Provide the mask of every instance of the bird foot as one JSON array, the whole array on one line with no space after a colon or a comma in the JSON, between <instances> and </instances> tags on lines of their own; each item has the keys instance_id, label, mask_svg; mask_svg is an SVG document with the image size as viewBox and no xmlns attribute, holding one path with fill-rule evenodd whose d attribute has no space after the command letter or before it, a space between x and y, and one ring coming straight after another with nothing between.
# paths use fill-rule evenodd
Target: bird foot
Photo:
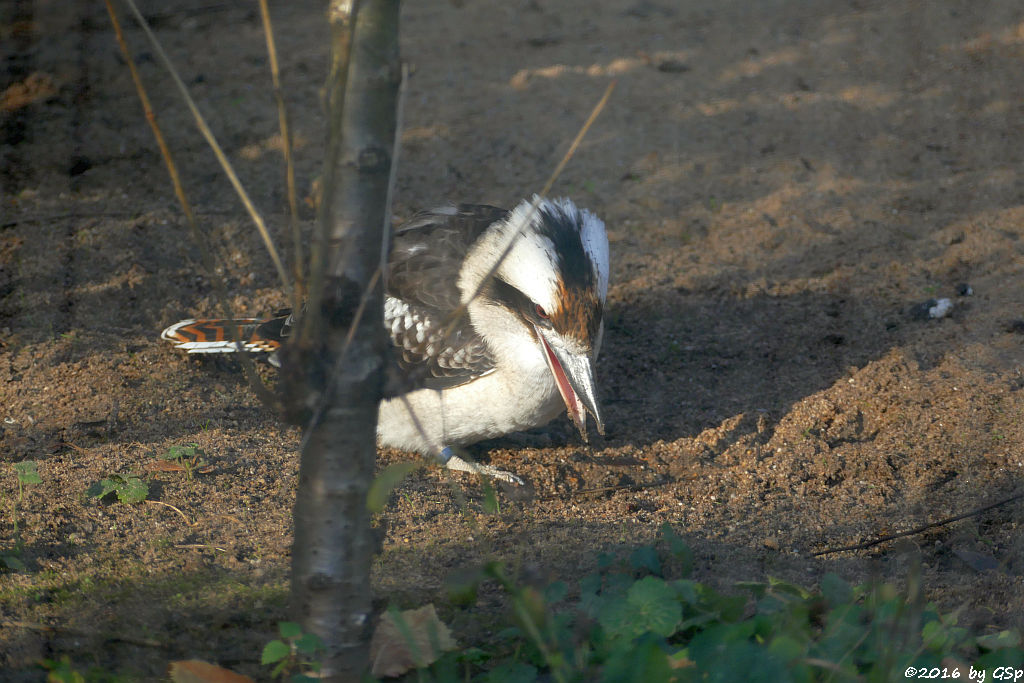
<instances>
[{"instance_id":1,"label":"bird foot","mask_svg":"<svg viewBox=\"0 0 1024 683\"><path fill-rule=\"evenodd\" d=\"M454 471L461 471L486 476L501 481L521 486L525 484L523 480L511 473L494 467L469 461L455 454L451 447L445 447L440 454L440 459L447 468Z\"/></svg>"}]
</instances>

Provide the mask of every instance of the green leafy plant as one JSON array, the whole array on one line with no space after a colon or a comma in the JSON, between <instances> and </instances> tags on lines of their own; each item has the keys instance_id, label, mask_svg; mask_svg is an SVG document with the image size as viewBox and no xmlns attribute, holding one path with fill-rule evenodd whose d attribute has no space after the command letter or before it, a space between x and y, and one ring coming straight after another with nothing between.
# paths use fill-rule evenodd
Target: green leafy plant
<instances>
[{"instance_id":1,"label":"green leafy plant","mask_svg":"<svg viewBox=\"0 0 1024 683\"><path fill-rule=\"evenodd\" d=\"M41 484L42 480L37 470L37 463L32 460L26 460L15 464L13 466L16 473L19 485L19 494L18 501L21 502L23 495L23 486L31 484Z\"/></svg>"},{"instance_id":2,"label":"green leafy plant","mask_svg":"<svg viewBox=\"0 0 1024 683\"><path fill-rule=\"evenodd\" d=\"M178 445L172 446L159 458L166 461L172 461L177 463L181 466L185 473L186 479L193 480L195 471L199 468L204 467L207 463L205 456L205 452L200 449L197 443L191 443L186 445Z\"/></svg>"},{"instance_id":3,"label":"green leafy plant","mask_svg":"<svg viewBox=\"0 0 1024 683\"><path fill-rule=\"evenodd\" d=\"M273 666L270 677L284 680L290 674L289 680L293 683L315 683L320 669L320 660L323 650L323 643L317 635L303 632L299 624L292 622L279 622L278 627L280 638L272 640L264 646L261 657L261 664L265 666Z\"/></svg>"},{"instance_id":4,"label":"green leafy plant","mask_svg":"<svg viewBox=\"0 0 1024 683\"><path fill-rule=\"evenodd\" d=\"M86 494L92 498L101 499L114 492L120 502L131 504L142 502L148 497L149 492L148 485L137 476L128 474L113 474L106 478L93 484L87 489Z\"/></svg>"},{"instance_id":5,"label":"green leafy plant","mask_svg":"<svg viewBox=\"0 0 1024 683\"><path fill-rule=\"evenodd\" d=\"M12 464L18 484L18 495L12 506L12 522L13 528L12 533L15 543L14 548L0 553L0 564L12 571L26 571L26 567L21 558L23 543L19 531L19 521L18 509L24 499L24 486L43 483L38 473L36 461L26 460Z\"/></svg>"},{"instance_id":6,"label":"green leafy plant","mask_svg":"<svg viewBox=\"0 0 1024 683\"><path fill-rule=\"evenodd\" d=\"M68 656L64 655L59 660L51 659L43 659L38 665L47 672L46 683L118 683L130 679L105 671L98 667L90 667L84 673L73 665Z\"/></svg>"},{"instance_id":7,"label":"green leafy plant","mask_svg":"<svg viewBox=\"0 0 1024 683\"><path fill-rule=\"evenodd\" d=\"M473 660L455 657L468 668L490 667L481 680L497 683L541 680L638 682L730 680L785 682L904 680L910 670L925 676L944 668L966 681L972 669L1012 666L1024 659L1020 633L1011 630L980 636L957 624L957 614L944 614L922 597L919 569L910 571L904 591L883 583L852 585L834 573L825 575L817 592L776 578L736 584L737 594L722 593L689 578L693 552L667 524L656 547L638 547L625 560L598 557L599 571L580 578L576 597L567 584L558 581L542 589L517 583L501 563L492 563L476 572L462 572L449 590L454 601L467 606L481 581L494 580L508 594L514 625L499 633L499 652L481 654L475 647ZM431 671L435 680L449 680L436 665Z\"/></svg>"}]
</instances>

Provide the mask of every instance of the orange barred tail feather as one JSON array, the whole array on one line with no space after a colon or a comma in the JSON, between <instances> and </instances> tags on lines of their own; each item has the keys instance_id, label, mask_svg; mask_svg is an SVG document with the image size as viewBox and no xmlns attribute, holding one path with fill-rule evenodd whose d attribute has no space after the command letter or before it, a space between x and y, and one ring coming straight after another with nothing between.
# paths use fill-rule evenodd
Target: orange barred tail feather
<instances>
[{"instance_id":1,"label":"orange barred tail feather","mask_svg":"<svg viewBox=\"0 0 1024 683\"><path fill-rule=\"evenodd\" d=\"M175 348L185 350L189 353L236 353L240 346L245 350L252 353L274 353L281 347L284 337L283 333L289 318L285 317L266 319L255 318L233 319L193 319L181 321L163 330L161 338L174 344Z\"/></svg>"}]
</instances>

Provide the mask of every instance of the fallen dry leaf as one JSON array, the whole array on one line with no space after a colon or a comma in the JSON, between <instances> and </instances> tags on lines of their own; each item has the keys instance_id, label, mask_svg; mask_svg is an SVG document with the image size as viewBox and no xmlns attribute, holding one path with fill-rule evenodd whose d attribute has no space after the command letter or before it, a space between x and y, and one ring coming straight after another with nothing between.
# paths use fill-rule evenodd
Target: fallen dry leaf
<instances>
[{"instance_id":1,"label":"fallen dry leaf","mask_svg":"<svg viewBox=\"0 0 1024 683\"><path fill-rule=\"evenodd\" d=\"M439 658L443 652L455 649L457 645L445 624L440 621L432 603L418 609L401 611L396 618L391 612L382 615L371 640L370 650L372 673L375 677L395 677L415 668L428 666Z\"/></svg>"},{"instance_id":2,"label":"fallen dry leaf","mask_svg":"<svg viewBox=\"0 0 1024 683\"><path fill-rule=\"evenodd\" d=\"M184 472L186 468L179 463L174 461L157 460L145 463L143 467L145 470L153 472Z\"/></svg>"},{"instance_id":3,"label":"fallen dry leaf","mask_svg":"<svg viewBox=\"0 0 1024 683\"><path fill-rule=\"evenodd\" d=\"M34 72L22 81L12 84L0 94L0 111L13 111L26 106L36 101L50 98L57 94L57 86L52 76L39 72Z\"/></svg>"},{"instance_id":4,"label":"fallen dry leaf","mask_svg":"<svg viewBox=\"0 0 1024 683\"><path fill-rule=\"evenodd\" d=\"M254 683L250 677L238 674L222 667L199 660L182 660L172 662L169 668L169 675L174 683Z\"/></svg>"}]
</instances>

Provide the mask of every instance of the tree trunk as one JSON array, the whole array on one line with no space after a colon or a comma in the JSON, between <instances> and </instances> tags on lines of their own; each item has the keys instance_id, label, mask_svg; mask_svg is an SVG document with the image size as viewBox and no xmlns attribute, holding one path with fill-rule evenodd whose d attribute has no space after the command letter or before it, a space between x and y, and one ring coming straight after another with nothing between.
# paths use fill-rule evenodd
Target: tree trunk
<instances>
[{"instance_id":1,"label":"tree trunk","mask_svg":"<svg viewBox=\"0 0 1024 683\"><path fill-rule=\"evenodd\" d=\"M294 518L295 530L292 564L293 611L306 632L317 633L326 645L322 672L328 680L357 680L366 669L371 605L369 573L374 547L365 499L375 468L377 411L383 385L386 342L383 325L382 278L379 268L386 246L388 185L395 131L396 101L400 77L398 50L398 0L363 0L355 5L350 44L345 30L333 30L331 79L328 85L329 130L327 156L322 177L321 236L313 246L313 272L307 314L300 333L283 360L291 397L312 413L304 437ZM345 54L350 53L347 72L343 66ZM345 2L332 2L332 12Z\"/></svg>"}]
</instances>

